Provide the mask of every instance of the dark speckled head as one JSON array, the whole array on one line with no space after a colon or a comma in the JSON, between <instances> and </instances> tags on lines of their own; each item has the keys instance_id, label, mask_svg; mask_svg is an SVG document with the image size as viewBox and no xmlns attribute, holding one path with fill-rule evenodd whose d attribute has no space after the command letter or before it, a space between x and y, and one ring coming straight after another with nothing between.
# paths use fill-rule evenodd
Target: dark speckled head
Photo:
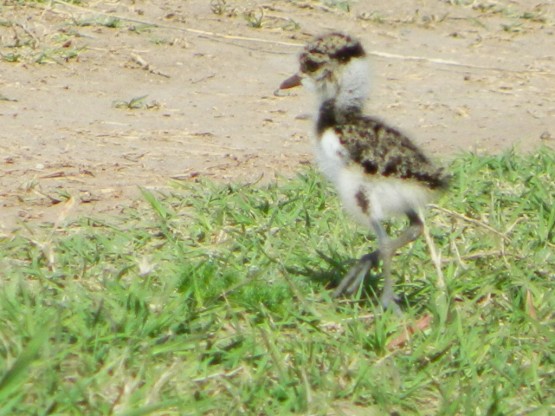
<instances>
[{"instance_id":1,"label":"dark speckled head","mask_svg":"<svg viewBox=\"0 0 555 416\"><path fill-rule=\"evenodd\" d=\"M360 42L356 39L346 34L338 32L327 33L316 37L306 45L299 57L300 65L300 71L296 74L286 80L280 85L280 89L286 89L298 86L307 78L319 83L322 90L329 89L325 84L332 84L337 83L337 76L341 73L342 67L344 67L354 58L364 58L366 54Z\"/></svg>"},{"instance_id":2,"label":"dark speckled head","mask_svg":"<svg viewBox=\"0 0 555 416\"><path fill-rule=\"evenodd\" d=\"M344 33L335 32L316 37L314 40L307 44L299 59L301 72L309 75L316 72L327 63L334 62L341 64L345 64L353 58L365 57L365 53L364 49L359 41Z\"/></svg>"}]
</instances>

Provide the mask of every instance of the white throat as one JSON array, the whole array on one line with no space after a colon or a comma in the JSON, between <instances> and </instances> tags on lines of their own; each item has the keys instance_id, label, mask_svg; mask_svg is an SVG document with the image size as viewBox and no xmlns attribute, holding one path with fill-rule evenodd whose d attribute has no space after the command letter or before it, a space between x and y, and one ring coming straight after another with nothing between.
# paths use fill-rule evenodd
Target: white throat
<instances>
[{"instance_id":1,"label":"white throat","mask_svg":"<svg viewBox=\"0 0 555 416\"><path fill-rule=\"evenodd\" d=\"M317 98L317 111L320 109L323 103L330 100L334 100L335 108L340 111L355 108L362 110L370 91L369 72L369 66L368 61L364 58L353 58L350 62L343 66L332 80L315 80L310 77L304 77L301 81L304 87L315 94Z\"/></svg>"},{"instance_id":2,"label":"white throat","mask_svg":"<svg viewBox=\"0 0 555 416\"><path fill-rule=\"evenodd\" d=\"M339 80L339 84L337 94L335 98L336 105L338 109L358 108L362 109L370 91L369 72L369 68L368 61L364 58L354 58L344 67Z\"/></svg>"}]
</instances>

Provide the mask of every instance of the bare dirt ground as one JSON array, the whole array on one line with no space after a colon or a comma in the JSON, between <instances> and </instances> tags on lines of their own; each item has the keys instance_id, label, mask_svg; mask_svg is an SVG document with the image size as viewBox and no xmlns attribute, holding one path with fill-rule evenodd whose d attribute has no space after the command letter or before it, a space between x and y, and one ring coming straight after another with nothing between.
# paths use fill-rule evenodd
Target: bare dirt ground
<instances>
[{"instance_id":1,"label":"bare dirt ground","mask_svg":"<svg viewBox=\"0 0 555 416\"><path fill-rule=\"evenodd\" d=\"M446 161L463 151L496 152L514 146L523 151L555 143L555 2L530 0L500 1L445 0L339 1L243 1L239 0L85 1L72 6L59 1L36 3L19 0L2 0L0 8L0 233L55 220L69 205L62 201L75 201L67 219L82 215L117 215L123 208L141 202L139 187L164 190L173 180L188 181L203 177L226 181L269 181L277 175L289 176L311 161L310 116L314 109L310 94L300 89L279 97L273 94L280 82L297 70L297 54L310 36L331 30L347 31L359 37L371 55L374 90L366 110L405 131L433 156Z\"/></svg>"}]
</instances>

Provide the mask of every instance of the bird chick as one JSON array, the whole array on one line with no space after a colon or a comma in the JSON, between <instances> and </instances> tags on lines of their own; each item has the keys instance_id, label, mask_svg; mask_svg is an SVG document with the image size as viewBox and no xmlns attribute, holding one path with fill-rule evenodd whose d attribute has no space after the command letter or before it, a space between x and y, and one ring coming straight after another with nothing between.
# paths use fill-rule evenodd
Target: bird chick
<instances>
[{"instance_id":1,"label":"bird chick","mask_svg":"<svg viewBox=\"0 0 555 416\"><path fill-rule=\"evenodd\" d=\"M368 63L365 51L360 42L347 34L335 32L316 37L307 44L299 57L300 71L280 84L280 90L303 85L314 91L318 102L318 112L315 125L316 138L315 155L321 171L334 185L346 210L360 223L374 230L378 240L378 249L362 257L341 281L334 293L334 297L355 292L363 282L370 269L378 266L381 260L384 285L380 300L383 307L399 311L391 277L391 260L398 249L415 240L422 234L424 225L422 215L423 208L439 192L448 186L448 178L442 168L438 167L405 135L378 119L363 114L363 107L369 93ZM409 221L408 227L396 238L390 238L382 225L383 221L399 215L405 215Z\"/></svg>"}]
</instances>

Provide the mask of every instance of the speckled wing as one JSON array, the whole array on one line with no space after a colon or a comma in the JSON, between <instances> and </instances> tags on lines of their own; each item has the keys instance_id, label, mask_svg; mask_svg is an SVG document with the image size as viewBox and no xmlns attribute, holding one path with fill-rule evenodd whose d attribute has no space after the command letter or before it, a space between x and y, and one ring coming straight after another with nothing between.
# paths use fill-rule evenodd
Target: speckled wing
<instances>
[{"instance_id":1,"label":"speckled wing","mask_svg":"<svg viewBox=\"0 0 555 416\"><path fill-rule=\"evenodd\" d=\"M358 163L363 167L366 174L394 178L414 180L425 185L432 190L438 190L448 187L448 177L441 168L436 167L409 138L398 131L373 118L358 115L352 118L348 116L332 127L354 163Z\"/></svg>"}]
</instances>

